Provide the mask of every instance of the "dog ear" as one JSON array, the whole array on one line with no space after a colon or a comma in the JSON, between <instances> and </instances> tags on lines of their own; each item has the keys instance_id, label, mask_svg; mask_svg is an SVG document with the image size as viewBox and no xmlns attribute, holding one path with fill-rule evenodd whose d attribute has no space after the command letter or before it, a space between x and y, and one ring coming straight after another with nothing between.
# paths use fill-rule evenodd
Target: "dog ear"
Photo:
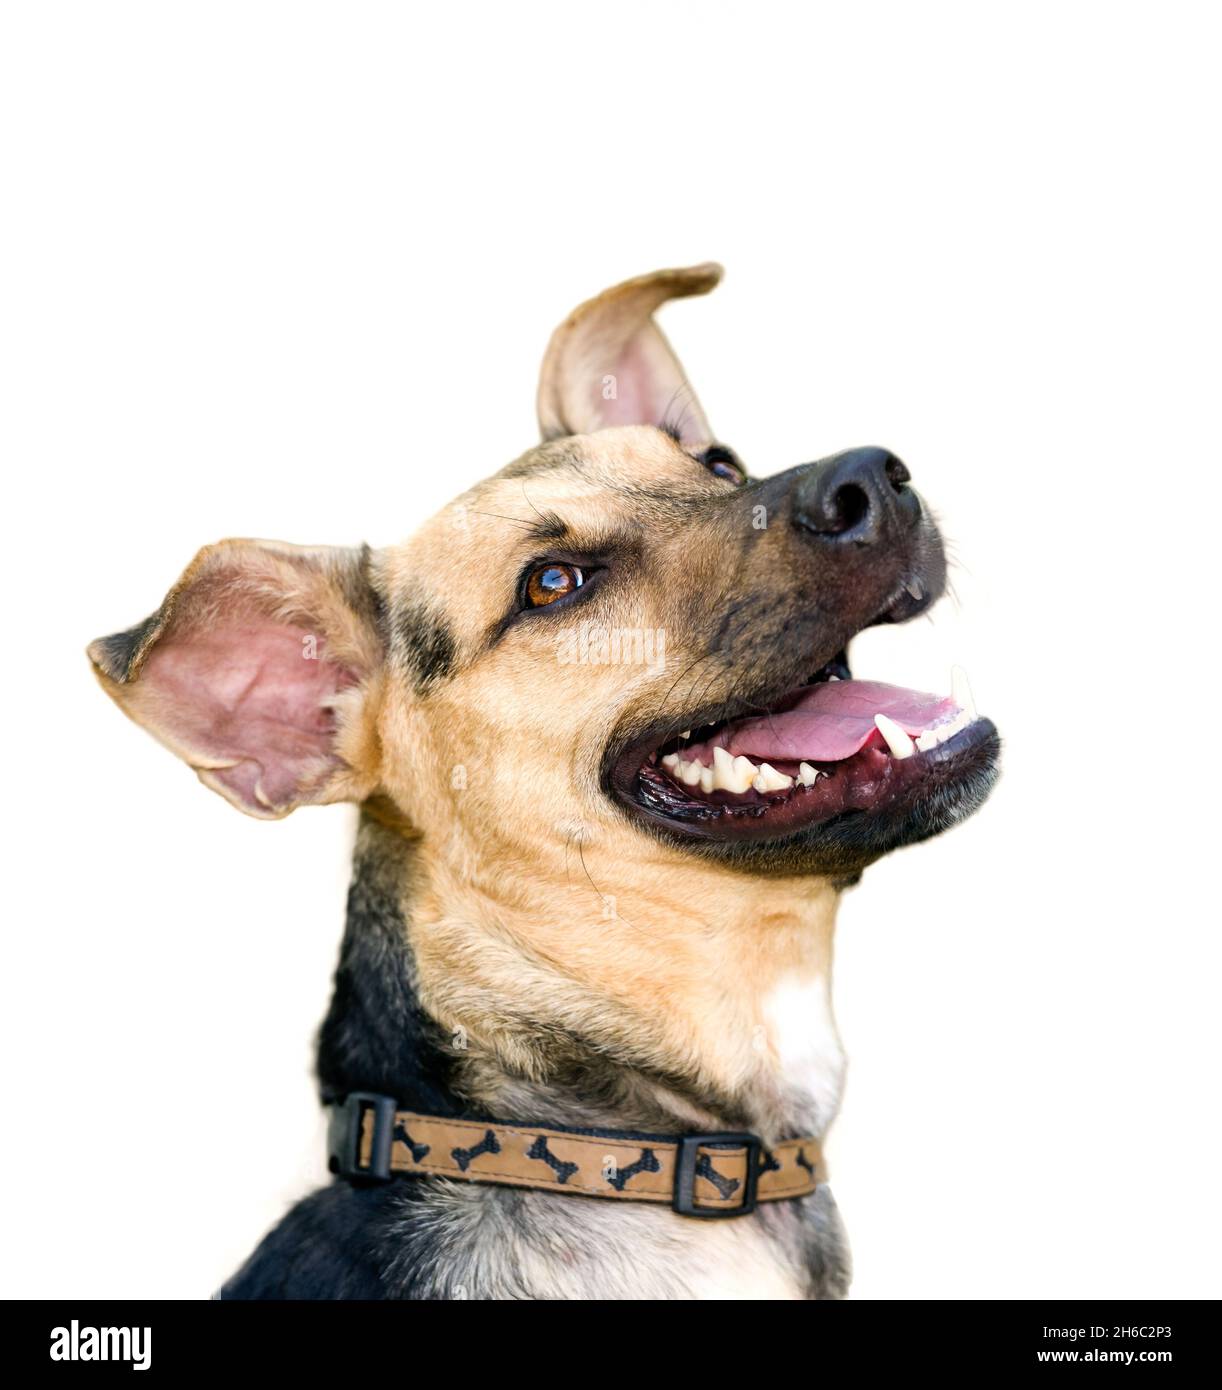
<instances>
[{"instance_id":1,"label":"dog ear","mask_svg":"<svg viewBox=\"0 0 1222 1390\"><path fill-rule=\"evenodd\" d=\"M667 300L706 293L716 285L723 274L720 266L710 263L688 268L658 271L620 284L579 306L553 334L542 365L537 404L541 433L545 440L576 433L587 433L611 426L641 424L675 427L686 446L711 442L714 436L676 357L651 315Z\"/></svg>"},{"instance_id":2,"label":"dog ear","mask_svg":"<svg viewBox=\"0 0 1222 1390\"><path fill-rule=\"evenodd\" d=\"M377 784L379 756L374 722L383 653L377 597L368 580L369 549L307 548L260 541L232 540L202 549L154 615L130 630L97 640L87 649L101 683L123 710L195 769L201 780L249 815L280 818L300 804L364 799Z\"/></svg>"}]
</instances>

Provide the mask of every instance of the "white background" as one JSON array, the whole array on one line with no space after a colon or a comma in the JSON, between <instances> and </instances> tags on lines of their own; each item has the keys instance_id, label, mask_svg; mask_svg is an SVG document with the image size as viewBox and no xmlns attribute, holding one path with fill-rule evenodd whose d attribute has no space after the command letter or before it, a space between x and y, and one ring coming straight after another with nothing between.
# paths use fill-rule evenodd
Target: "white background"
<instances>
[{"instance_id":1,"label":"white background","mask_svg":"<svg viewBox=\"0 0 1222 1390\"><path fill-rule=\"evenodd\" d=\"M711 299L670 306L663 319L719 432L762 474L860 442L884 442L904 456L955 546L957 595L929 621L859 641L856 673L942 689L957 659L1006 737L1004 780L983 814L951 835L877 865L842 907L836 1000L851 1071L830 1160L855 1249L857 1298L1219 1296L1217 803L1218 369L1217 44L1205 5L534 5L453 7L213 3L9 6L0 32L5 644L2 1291L10 1295L206 1297L322 1169L310 1057L340 933L353 812L329 807L269 825L243 819L118 713L93 685L83 645L147 614L201 544L228 535L386 544L532 442L535 371L550 329L575 303L625 275L714 258L729 272Z\"/></svg>"}]
</instances>

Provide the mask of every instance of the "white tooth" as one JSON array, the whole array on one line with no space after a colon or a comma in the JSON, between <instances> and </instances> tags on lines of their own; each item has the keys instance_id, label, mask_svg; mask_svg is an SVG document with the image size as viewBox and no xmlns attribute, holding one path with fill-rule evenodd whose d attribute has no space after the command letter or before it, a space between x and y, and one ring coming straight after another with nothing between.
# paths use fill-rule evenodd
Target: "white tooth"
<instances>
[{"instance_id":1,"label":"white tooth","mask_svg":"<svg viewBox=\"0 0 1222 1390\"><path fill-rule=\"evenodd\" d=\"M713 788L735 793L742 793L750 789L758 770L755 764L745 756L731 757L723 747L714 747Z\"/></svg>"},{"instance_id":2,"label":"white tooth","mask_svg":"<svg viewBox=\"0 0 1222 1390\"><path fill-rule=\"evenodd\" d=\"M925 591L924 587L921 581L915 577L906 582L904 587L913 600L918 602L924 597Z\"/></svg>"},{"instance_id":3,"label":"white tooth","mask_svg":"<svg viewBox=\"0 0 1222 1390\"><path fill-rule=\"evenodd\" d=\"M959 707L968 714L970 719L975 719L977 714L976 708L966 672L962 666L952 666L951 675L952 698Z\"/></svg>"},{"instance_id":4,"label":"white tooth","mask_svg":"<svg viewBox=\"0 0 1222 1390\"><path fill-rule=\"evenodd\" d=\"M898 759L905 759L913 755L916 746L908 735L894 720L879 712L875 717L876 726L886 742L893 756Z\"/></svg>"},{"instance_id":5,"label":"white tooth","mask_svg":"<svg viewBox=\"0 0 1222 1390\"><path fill-rule=\"evenodd\" d=\"M786 790L793 785L793 778L781 773L766 763L762 763L752 784L755 790L762 793L772 791Z\"/></svg>"},{"instance_id":6,"label":"white tooth","mask_svg":"<svg viewBox=\"0 0 1222 1390\"><path fill-rule=\"evenodd\" d=\"M921 751L928 751L938 744L937 730L929 729L921 733L915 741L917 749Z\"/></svg>"},{"instance_id":7,"label":"white tooth","mask_svg":"<svg viewBox=\"0 0 1222 1390\"><path fill-rule=\"evenodd\" d=\"M715 746L713 750L713 784L715 789L733 790L734 774L734 760L723 747Z\"/></svg>"},{"instance_id":8,"label":"white tooth","mask_svg":"<svg viewBox=\"0 0 1222 1390\"><path fill-rule=\"evenodd\" d=\"M688 762L681 762L679 774L682 781L689 786L695 786L700 782L701 778L702 767L698 760L692 760Z\"/></svg>"},{"instance_id":9,"label":"white tooth","mask_svg":"<svg viewBox=\"0 0 1222 1390\"><path fill-rule=\"evenodd\" d=\"M688 730L682 731L679 737L683 739L688 739L691 735L691 731L689 728Z\"/></svg>"},{"instance_id":10,"label":"white tooth","mask_svg":"<svg viewBox=\"0 0 1222 1390\"><path fill-rule=\"evenodd\" d=\"M801 762L799 768L799 774L798 779L802 785L808 787L814 785L818 775L818 771L806 762Z\"/></svg>"},{"instance_id":11,"label":"white tooth","mask_svg":"<svg viewBox=\"0 0 1222 1390\"><path fill-rule=\"evenodd\" d=\"M702 768L700 779L700 786L703 793L708 794L714 790L714 773L712 768Z\"/></svg>"},{"instance_id":12,"label":"white tooth","mask_svg":"<svg viewBox=\"0 0 1222 1390\"><path fill-rule=\"evenodd\" d=\"M831 674L826 678L830 682L840 681L842 679L837 675Z\"/></svg>"},{"instance_id":13,"label":"white tooth","mask_svg":"<svg viewBox=\"0 0 1222 1390\"><path fill-rule=\"evenodd\" d=\"M672 769L676 768L679 762L679 758L676 752L663 757L661 761L663 766L668 769Z\"/></svg>"},{"instance_id":14,"label":"white tooth","mask_svg":"<svg viewBox=\"0 0 1222 1390\"><path fill-rule=\"evenodd\" d=\"M759 770L755 764L747 757L740 755L735 757L733 767L736 781L732 790L741 793L750 789Z\"/></svg>"}]
</instances>

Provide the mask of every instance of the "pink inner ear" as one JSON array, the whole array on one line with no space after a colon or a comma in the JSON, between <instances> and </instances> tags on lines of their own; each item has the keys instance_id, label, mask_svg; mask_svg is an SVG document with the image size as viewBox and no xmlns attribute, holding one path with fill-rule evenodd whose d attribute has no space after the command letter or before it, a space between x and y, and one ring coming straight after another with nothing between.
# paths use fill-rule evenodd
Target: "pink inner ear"
<instances>
[{"instance_id":1,"label":"pink inner ear","mask_svg":"<svg viewBox=\"0 0 1222 1390\"><path fill-rule=\"evenodd\" d=\"M210 774L253 811L284 810L298 803L338 761L333 752L335 716L332 704L337 692L355 683L354 674L326 660L323 638L296 627L254 620L231 626L189 630L155 646L138 678L158 701L166 732L188 755L202 755L207 762L233 763Z\"/></svg>"},{"instance_id":2,"label":"pink inner ear","mask_svg":"<svg viewBox=\"0 0 1222 1390\"><path fill-rule=\"evenodd\" d=\"M675 393L677 383L656 381L642 335L638 334L629 341L615 365L615 397L601 401L601 414L607 426L642 424L661 425L666 417L669 401L662 396Z\"/></svg>"},{"instance_id":3,"label":"pink inner ear","mask_svg":"<svg viewBox=\"0 0 1222 1390\"><path fill-rule=\"evenodd\" d=\"M633 335L623 347L614 367L615 397L604 398L602 380L598 381L596 409L602 427L640 424L660 426L667 422L678 426L686 444L707 439L707 426L690 388L668 347L656 330L651 326Z\"/></svg>"}]
</instances>

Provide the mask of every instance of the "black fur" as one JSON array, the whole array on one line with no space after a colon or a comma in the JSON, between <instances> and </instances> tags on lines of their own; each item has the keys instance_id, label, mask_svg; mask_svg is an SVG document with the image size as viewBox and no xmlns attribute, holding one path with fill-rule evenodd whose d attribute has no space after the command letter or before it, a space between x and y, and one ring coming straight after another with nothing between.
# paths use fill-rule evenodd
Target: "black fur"
<instances>
[{"instance_id":1,"label":"black fur","mask_svg":"<svg viewBox=\"0 0 1222 1390\"><path fill-rule=\"evenodd\" d=\"M156 633L162 622L162 612L159 610L128 630L99 639L93 644L90 655L102 672L113 680L123 684L130 679L136 657L143 649L151 636Z\"/></svg>"},{"instance_id":2,"label":"black fur","mask_svg":"<svg viewBox=\"0 0 1222 1390\"><path fill-rule=\"evenodd\" d=\"M385 1299L380 1263L370 1258L384 1232L416 1190L408 1183L382 1188L360 1188L338 1181L301 1201L265 1238L240 1271L220 1290L221 1299L280 1300Z\"/></svg>"},{"instance_id":3,"label":"black fur","mask_svg":"<svg viewBox=\"0 0 1222 1390\"><path fill-rule=\"evenodd\" d=\"M455 669L457 648L453 635L447 623L437 615L419 606L408 606L397 613L395 620L396 651L411 672L417 689L423 693L432 684L451 675Z\"/></svg>"},{"instance_id":4,"label":"black fur","mask_svg":"<svg viewBox=\"0 0 1222 1390\"><path fill-rule=\"evenodd\" d=\"M329 1103L359 1089L388 1095L421 1112L451 1118L468 1113L452 1086L454 1064L445 1036L419 1005L414 988L415 969L399 904L405 877L411 874L408 842L365 815L358 834L346 924L330 1007L318 1040L318 1069L322 1102ZM413 1296L411 1279L390 1291L385 1281L388 1232L405 1228L425 1191L409 1179L379 1188L336 1181L298 1203L263 1240L246 1264L223 1286L220 1296L227 1299L375 1299Z\"/></svg>"},{"instance_id":5,"label":"black fur","mask_svg":"<svg viewBox=\"0 0 1222 1390\"><path fill-rule=\"evenodd\" d=\"M365 813L358 833L345 929L330 1007L318 1038L318 1070L322 1100L326 1104L359 1090L395 1096L406 1108L443 1117L489 1118L472 1110L462 1094L459 1061L462 1052L422 1008L417 997L416 970L400 905L406 891L410 895L412 874L410 842ZM650 1068L630 1055L619 1056L605 1046L595 1054L582 1037L540 1024L535 1039L537 1052L546 1057L550 1083L541 1090L530 1116L506 1116L559 1128L582 1129L591 1114L630 1116L610 1127L658 1139L670 1114L652 1098L655 1087L683 1093L693 1105L722 1114L728 1124L746 1128L751 1119L734 1097L696 1087L690 1077Z\"/></svg>"},{"instance_id":6,"label":"black fur","mask_svg":"<svg viewBox=\"0 0 1222 1390\"><path fill-rule=\"evenodd\" d=\"M411 1299L539 1296L525 1269L503 1252L515 1247L544 1252L562 1243L579 1265L596 1266L607 1256L597 1224L583 1219L584 1198L403 1177L384 1185L357 1185L338 1178L294 1206L219 1293L223 1299ZM442 1116L476 1118L462 1092L459 1063L462 1053L423 1010L416 996L416 970L400 905L411 888L410 842L378 822L368 807L358 834L347 921L330 1009L319 1036L318 1067L324 1102L361 1089L394 1096L404 1108ZM505 1117L583 1130L571 1097L579 1096L588 1109L600 1095L604 1114L650 1113L639 1097L654 1090L626 1063L588 1059L584 1067L563 1066L535 1098L520 1089L514 1093L530 1112ZM777 1257L807 1265L812 1296L839 1296L847 1282L847 1259L831 1198L822 1190L799 1208L762 1215L779 1244ZM668 1137L641 1127L634 1136L643 1142L640 1157L611 1179L620 1187L640 1171L656 1171L659 1162L647 1142ZM563 1166L543 1145L535 1156L558 1172Z\"/></svg>"},{"instance_id":7,"label":"black fur","mask_svg":"<svg viewBox=\"0 0 1222 1390\"><path fill-rule=\"evenodd\" d=\"M358 1090L393 1095L423 1113L452 1117L467 1113L452 1086L455 1063L446 1036L421 1007L415 993L415 966L407 941L406 927L398 906L405 871L403 859L411 853L407 841L365 817L358 837L345 929L330 1007L318 1040L318 1070L323 1102L327 1103Z\"/></svg>"}]
</instances>

